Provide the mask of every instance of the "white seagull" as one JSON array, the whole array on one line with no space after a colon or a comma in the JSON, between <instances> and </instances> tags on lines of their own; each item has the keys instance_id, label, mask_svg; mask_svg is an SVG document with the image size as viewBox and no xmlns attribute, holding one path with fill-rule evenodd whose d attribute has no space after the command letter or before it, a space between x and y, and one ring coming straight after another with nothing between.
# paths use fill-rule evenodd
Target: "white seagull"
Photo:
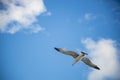
<instances>
[{"instance_id":1,"label":"white seagull","mask_svg":"<svg viewBox=\"0 0 120 80\"><path fill-rule=\"evenodd\" d=\"M100 68L96 65L92 63L89 59L84 56L89 54L85 53L86 52L81 52L81 54L77 54L76 52L72 51L67 51L61 48L56 48L56 47L53 49L57 50L57 51L67 55L73 56L71 57L75 58L73 65L80 61L82 61L89 66L98 70L100 70Z\"/></svg>"}]
</instances>

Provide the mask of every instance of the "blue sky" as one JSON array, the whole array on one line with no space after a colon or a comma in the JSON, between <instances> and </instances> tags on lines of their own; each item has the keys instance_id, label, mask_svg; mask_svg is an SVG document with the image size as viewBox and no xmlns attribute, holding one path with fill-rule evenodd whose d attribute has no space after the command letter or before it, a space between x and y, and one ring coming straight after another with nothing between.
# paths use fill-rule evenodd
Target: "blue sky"
<instances>
[{"instance_id":1,"label":"blue sky","mask_svg":"<svg viewBox=\"0 0 120 80\"><path fill-rule=\"evenodd\" d=\"M68 0L27 0L29 1L21 0L1 0L0 3L0 66L0 76L1 80L109 80L120 80L119 74L120 68L119 70L120 62L119 52L120 44L119 34L120 26L120 16L119 18L120 10L120 4L119 0ZM61 54L53 49L54 47L58 47L74 51L80 53L80 51L85 51L90 55L86 56L91 59L94 63L98 65L101 69L100 71L95 70L89 67L82 62L80 62L73 66L72 65L74 59L72 57Z\"/></svg>"}]
</instances>

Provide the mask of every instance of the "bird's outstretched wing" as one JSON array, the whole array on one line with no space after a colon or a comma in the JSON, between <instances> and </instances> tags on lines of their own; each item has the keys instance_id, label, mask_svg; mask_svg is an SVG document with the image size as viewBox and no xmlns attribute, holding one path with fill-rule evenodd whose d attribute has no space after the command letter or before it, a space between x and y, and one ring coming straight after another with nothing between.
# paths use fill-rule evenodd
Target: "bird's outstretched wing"
<instances>
[{"instance_id":1,"label":"bird's outstretched wing","mask_svg":"<svg viewBox=\"0 0 120 80\"><path fill-rule=\"evenodd\" d=\"M72 51L67 51L61 48L57 48L55 47L54 49L64 54L72 56L73 58L77 58L75 57L79 56L76 52Z\"/></svg>"},{"instance_id":2,"label":"bird's outstretched wing","mask_svg":"<svg viewBox=\"0 0 120 80\"><path fill-rule=\"evenodd\" d=\"M84 57L83 59L82 57L82 61L89 66L94 68L98 70L100 70L100 68L96 65L91 62L88 58Z\"/></svg>"}]
</instances>

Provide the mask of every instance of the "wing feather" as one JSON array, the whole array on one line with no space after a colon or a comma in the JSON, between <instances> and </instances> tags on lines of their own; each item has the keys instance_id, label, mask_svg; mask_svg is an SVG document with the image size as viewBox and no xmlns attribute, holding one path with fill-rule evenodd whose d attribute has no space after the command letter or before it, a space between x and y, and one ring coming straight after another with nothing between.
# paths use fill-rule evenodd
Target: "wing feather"
<instances>
[{"instance_id":1,"label":"wing feather","mask_svg":"<svg viewBox=\"0 0 120 80\"><path fill-rule=\"evenodd\" d=\"M64 54L72 56L73 58L77 58L75 57L79 56L76 52L72 51L67 51L61 48L53 48L59 52L63 53Z\"/></svg>"},{"instance_id":2,"label":"wing feather","mask_svg":"<svg viewBox=\"0 0 120 80\"><path fill-rule=\"evenodd\" d=\"M96 65L91 62L88 58L84 57L83 59L82 57L82 61L89 66L99 70L101 69Z\"/></svg>"}]
</instances>

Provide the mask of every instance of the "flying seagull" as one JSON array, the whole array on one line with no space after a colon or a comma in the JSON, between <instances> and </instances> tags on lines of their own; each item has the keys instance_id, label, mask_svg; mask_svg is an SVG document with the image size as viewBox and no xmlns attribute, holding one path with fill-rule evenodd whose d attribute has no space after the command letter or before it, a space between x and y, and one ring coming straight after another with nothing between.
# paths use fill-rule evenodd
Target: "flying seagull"
<instances>
[{"instance_id":1,"label":"flying seagull","mask_svg":"<svg viewBox=\"0 0 120 80\"><path fill-rule=\"evenodd\" d=\"M89 54L86 53L84 52L81 52L81 54L77 54L76 52L72 51L67 51L61 48L56 48L56 47L53 49L57 50L57 51L67 55L73 56L71 57L75 58L73 65L80 61L82 61L89 66L95 69L100 70L100 69L97 65L93 64L88 58L84 57Z\"/></svg>"}]
</instances>

